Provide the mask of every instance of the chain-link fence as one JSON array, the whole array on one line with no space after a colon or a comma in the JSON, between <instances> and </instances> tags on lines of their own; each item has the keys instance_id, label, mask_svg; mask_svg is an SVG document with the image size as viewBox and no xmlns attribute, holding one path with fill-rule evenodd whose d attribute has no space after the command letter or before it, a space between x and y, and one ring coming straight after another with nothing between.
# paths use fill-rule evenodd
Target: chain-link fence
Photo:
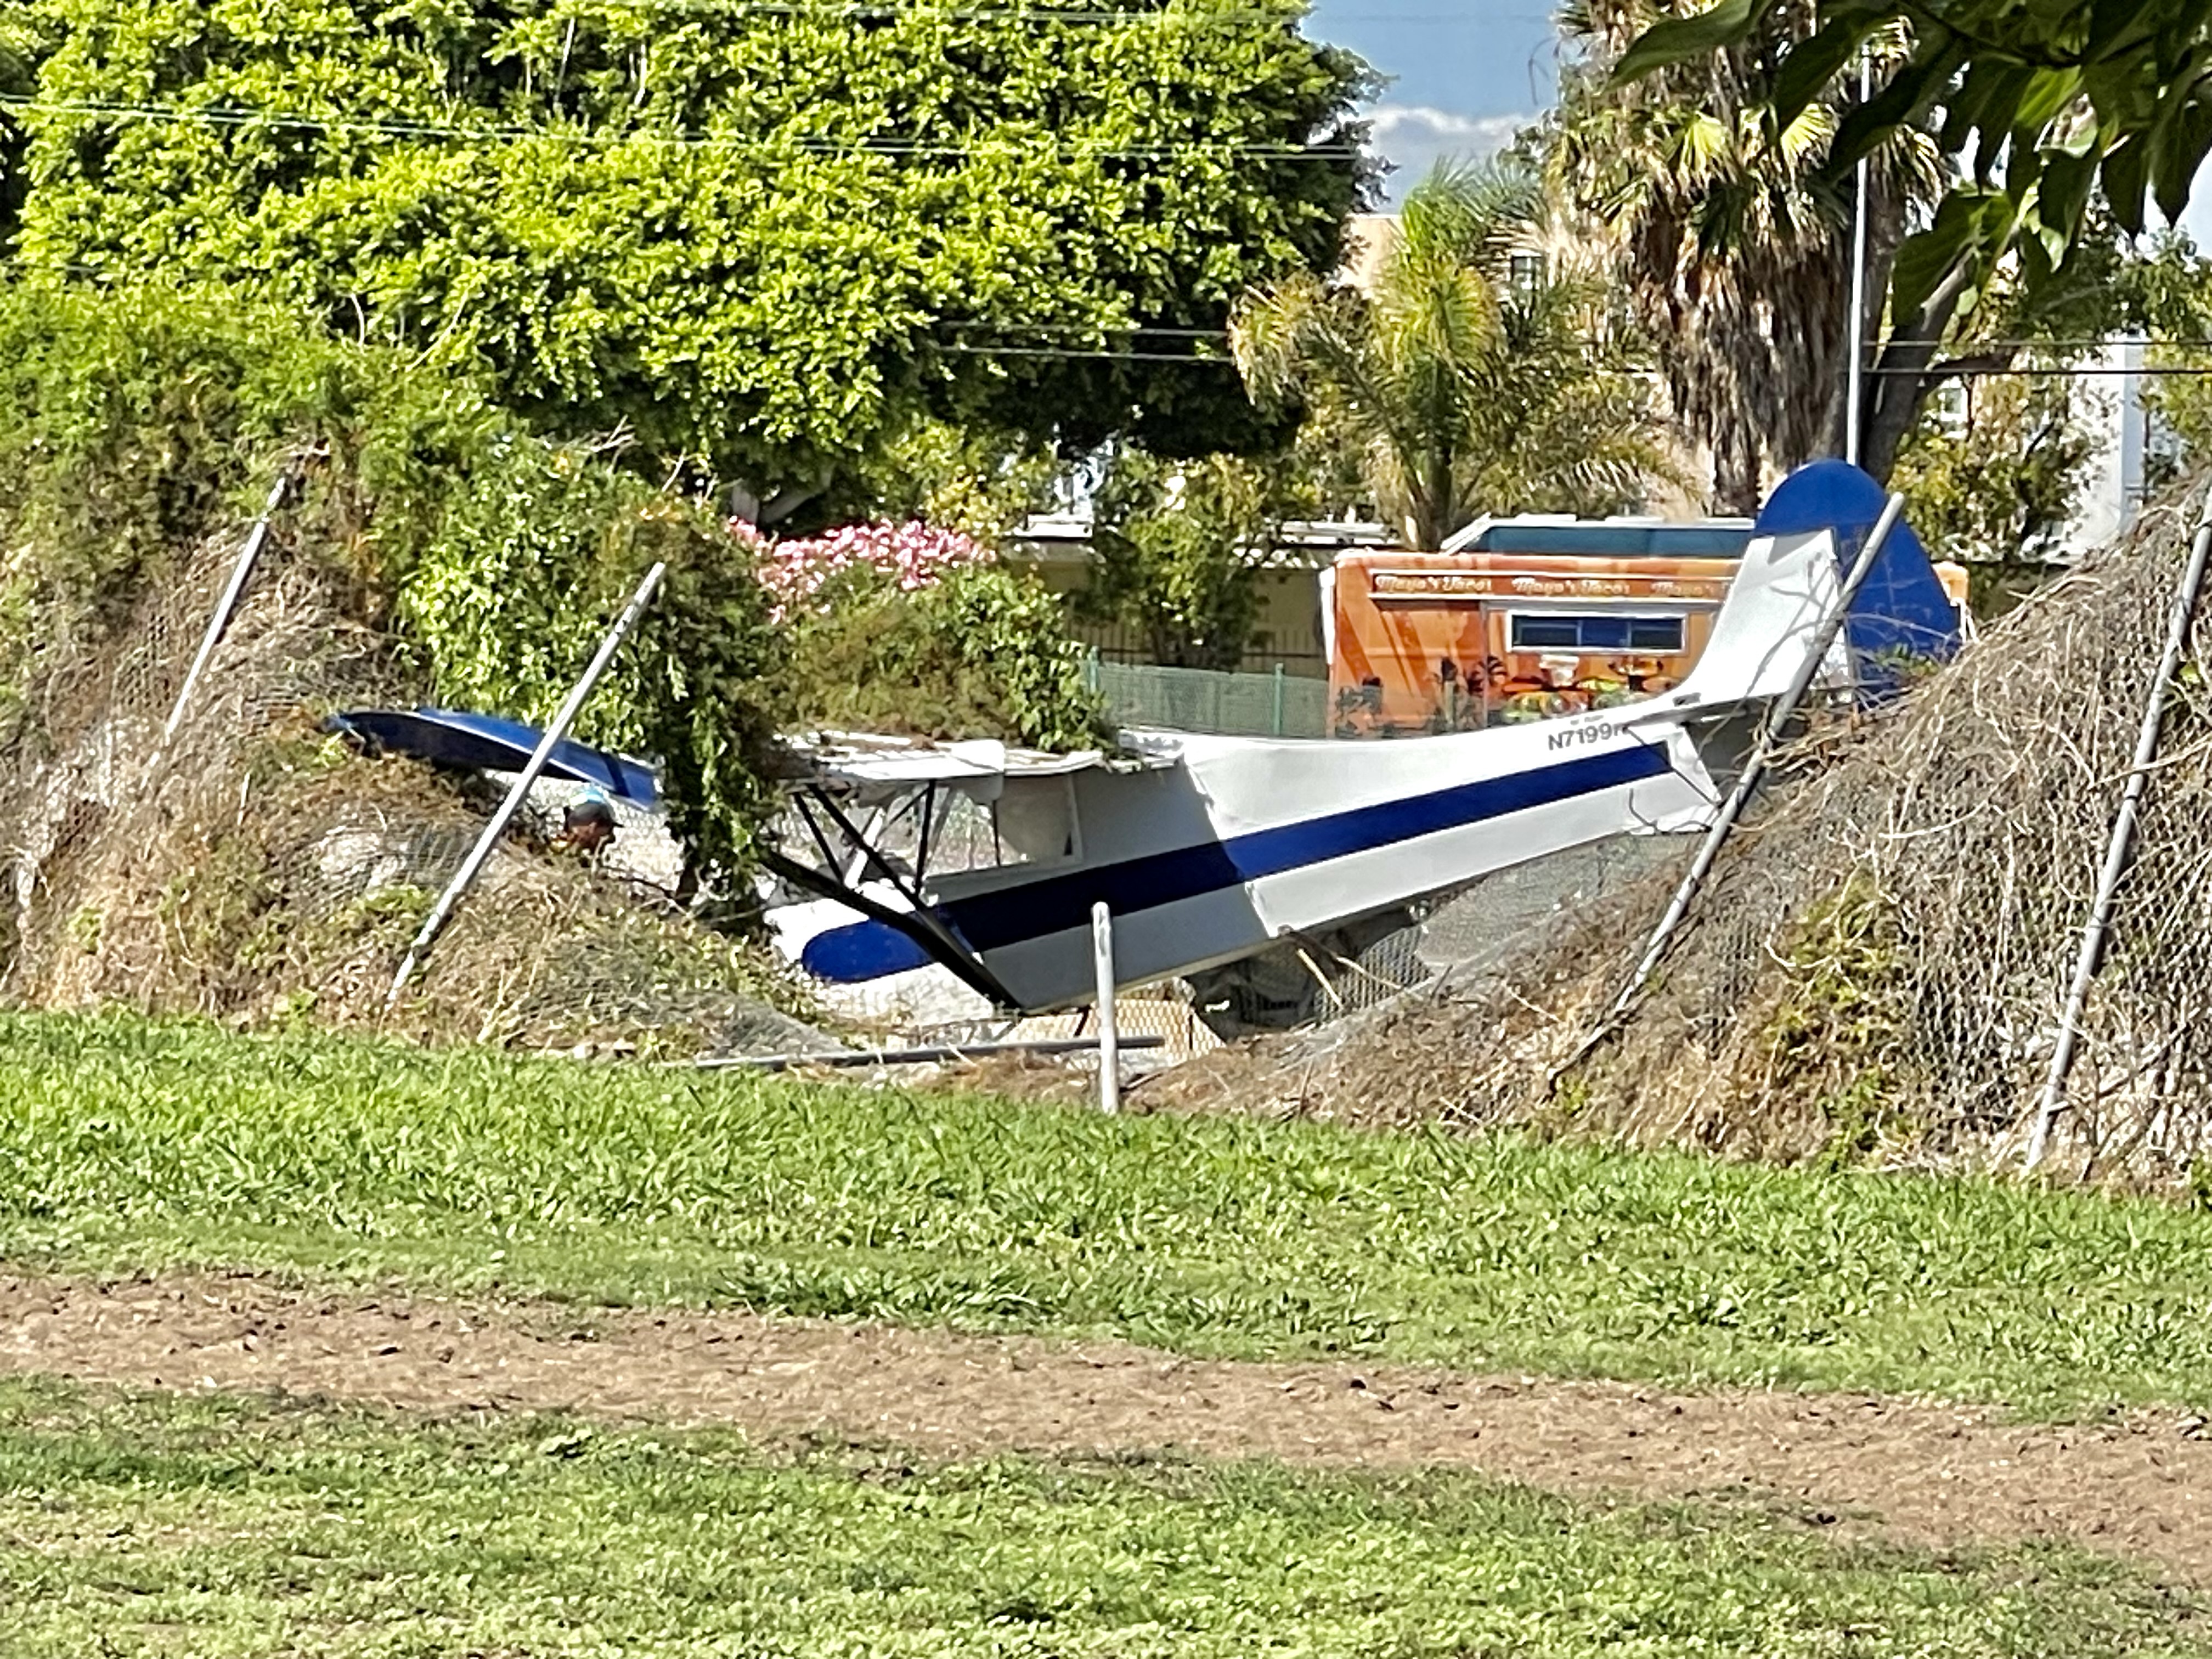
<instances>
[{"instance_id":1,"label":"chain-link fence","mask_svg":"<svg viewBox=\"0 0 2212 1659\"><path fill-rule=\"evenodd\" d=\"M1262 675L1104 662L1093 656L1086 668L1091 685L1104 697L1113 718L1122 726L1231 735L1319 738L1327 732L1328 688L1326 681L1288 673L1280 668Z\"/></svg>"},{"instance_id":2,"label":"chain-link fence","mask_svg":"<svg viewBox=\"0 0 2212 1659\"><path fill-rule=\"evenodd\" d=\"M1832 714L1800 741L1780 781L1727 846L1648 991L1588 1059L1566 1064L1626 978L1686 860L1686 846L1652 838L1650 869L1550 910L1499 951L1468 951L1437 981L1358 1019L1232 1060L1249 1103L1344 1116L1569 1122L1765 1155L1930 1162L2018 1160L2030 1132L2192 525L2172 507L2148 513L2134 533L1994 625L1954 663L1880 714ZM2201 608L2149 780L2136 854L2119 891L2109 947L2089 996L2051 1165L2077 1175L2124 1169L2140 1179L2174 1178L2212 1147L2212 863L2202 828L2212 803L2212 638ZM1487 883L1462 905L1498 898Z\"/></svg>"},{"instance_id":3,"label":"chain-link fence","mask_svg":"<svg viewBox=\"0 0 2212 1659\"><path fill-rule=\"evenodd\" d=\"M820 1043L819 1035L769 1007L780 988L758 954L695 923L673 900L680 862L656 817L619 805L613 847L586 860L548 847L573 787L540 784L514 836L496 852L396 1016L385 1015L384 995L410 937L480 833L500 787L497 780L449 780L404 759L368 759L322 728L332 710L416 701L391 643L351 617L346 582L281 541L265 556L173 741L161 733L240 541L226 535L185 556L98 636L46 650L25 715L0 741L0 999L26 1006L76 1008L116 1001L157 1012L198 1012L254 1023L311 1013L319 1021L538 1047L662 1045L678 1050L723 1042Z\"/></svg>"}]
</instances>

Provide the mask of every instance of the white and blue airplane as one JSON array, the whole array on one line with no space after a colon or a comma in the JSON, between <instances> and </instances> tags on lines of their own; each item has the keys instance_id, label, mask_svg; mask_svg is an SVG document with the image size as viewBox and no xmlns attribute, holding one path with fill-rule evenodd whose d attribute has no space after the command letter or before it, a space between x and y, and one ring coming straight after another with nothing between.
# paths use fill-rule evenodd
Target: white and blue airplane
<instances>
[{"instance_id":1,"label":"white and blue airplane","mask_svg":"<svg viewBox=\"0 0 2212 1659\"><path fill-rule=\"evenodd\" d=\"M1284 740L1153 732L1126 732L1120 751L1048 756L986 743L933 744L831 733L792 744L790 834L768 862L782 889L768 914L781 948L841 1006L860 1013L935 1008L942 1018L973 1017L980 998L1011 1013L1066 1008L1093 999L1092 906L1103 901L1112 916L1115 981L1125 988L1194 974L1456 890L1492 872L1613 836L1692 831L1706 825L1754 717L1799 676L1884 495L1867 475L1831 461L1793 476L1762 512L1703 653L1683 684L1644 702L1522 725L1389 741ZM1813 683L1834 693L1868 692L1885 648L1905 641L1920 656L1946 656L1957 644L1955 622L1923 551L1900 524Z\"/></svg>"}]
</instances>

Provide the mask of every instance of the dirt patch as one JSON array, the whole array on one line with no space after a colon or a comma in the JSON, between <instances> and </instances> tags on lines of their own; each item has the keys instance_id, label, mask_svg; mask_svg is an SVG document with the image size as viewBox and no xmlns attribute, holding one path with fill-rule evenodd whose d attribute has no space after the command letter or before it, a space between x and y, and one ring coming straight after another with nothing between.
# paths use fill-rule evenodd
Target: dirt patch
<instances>
[{"instance_id":1,"label":"dirt patch","mask_svg":"<svg viewBox=\"0 0 2212 1659\"><path fill-rule=\"evenodd\" d=\"M2148 1559L2184 1579L2212 1583L2212 1443L2203 1419L2144 1413L2079 1426L2020 1426L1990 1409L1866 1396L1752 1392L1682 1395L1622 1385L1336 1364L1250 1364L1191 1360L1109 1340L1073 1345L715 1314L586 1309L563 1304L300 1291L252 1277L167 1276L114 1285L27 1277L0 1282L0 1370L134 1386L270 1389L417 1409L567 1409L605 1418L727 1424L769 1437L824 1431L939 1455L1163 1450L1331 1467L1462 1467L1556 1491L1647 1498L1722 1494L1778 1504L1805 1522L1940 1545L2049 1537Z\"/></svg>"}]
</instances>

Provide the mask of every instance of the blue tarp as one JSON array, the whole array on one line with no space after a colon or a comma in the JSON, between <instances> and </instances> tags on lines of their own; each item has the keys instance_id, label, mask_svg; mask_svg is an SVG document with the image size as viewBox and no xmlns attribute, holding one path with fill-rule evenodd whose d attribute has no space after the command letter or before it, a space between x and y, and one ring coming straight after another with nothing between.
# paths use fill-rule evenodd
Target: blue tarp
<instances>
[{"instance_id":1,"label":"blue tarp","mask_svg":"<svg viewBox=\"0 0 2212 1659\"><path fill-rule=\"evenodd\" d=\"M496 716L420 707L413 710L368 709L344 711L334 716L331 725L378 746L438 764L478 770L520 771L542 738L542 730ZM652 770L641 763L568 739L555 745L543 775L597 787L610 796L649 807L657 802L657 789Z\"/></svg>"}]
</instances>

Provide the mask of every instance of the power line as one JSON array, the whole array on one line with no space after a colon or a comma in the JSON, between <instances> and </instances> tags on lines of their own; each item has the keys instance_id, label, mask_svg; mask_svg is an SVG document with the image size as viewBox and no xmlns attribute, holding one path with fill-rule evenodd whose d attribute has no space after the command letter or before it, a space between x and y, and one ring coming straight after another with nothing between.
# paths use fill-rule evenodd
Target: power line
<instances>
[{"instance_id":1,"label":"power line","mask_svg":"<svg viewBox=\"0 0 2212 1659\"><path fill-rule=\"evenodd\" d=\"M75 115L109 120L235 129L254 128L404 139L447 139L507 143L551 142L582 148L613 149L629 144L708 150L883 155L928 160L1033 154L1046 148L1076 159L1173 161L1193 157L1237 157L1266 161L1342 162L1358 159L1360 151L1346 144L1301 146L1218 141L1173 145L1088 145L1078 140L1037 143L1017 139L960 143L934 143L907 139L839 139L801 135L744 137L642 129L595 133L572 129L456 125L413 121L334 118L221 106L198 108L47 100L19 94L0 94L0 105L35 115Z\"/></svg>"},{"instance_id":2,"label":"power line","mask_svg":"<svg viewBox=\"0 0 2212 1659\"><path fill-rule=\"evenodd\" d=\"M1230 336L1224 328L1206 329L1164 325L1036 322L1016 320L998 322L979 319L944 319L931 325L937 329L972 330L984 332L1036 335L1128 335L1224 342Z\"/></svg>"},{"instance_id":3,"label":"power line","mask_svg":"<svg viewBox=\"0 0 2212 1659\"><path fill-rule=\"evenodd\" d=\"M1304 8L1291 5L1228 5L1186 9L1161 7L1127 9L1091 7L1012 6L939 6L892 3L890 0L597 0L609 9L741 17L753 15L878 21L1043 22L1082 27L1170 22L1192 27L1218 27L1250 21L1295 25L1304 20ZM1411 17L1387 21L1446 21Z\"/></svg>"},{"instance_id":4,"label":"power line","mask_svg":"<svg viewBox=\"0 0 2212 1659\"><path fill-rule=\"evenodd\" d=\"M1955 367L1932 365L1927 368L1870 368L1863 372L1872 375L1902 377L1939 376L1943 378L2045 377L2197 376L2212 374L2212 365L2124 368L2103 366L2062 368L1967 366Z\"/></svg>"},{"instance_id":5,"label":"power line","mask_svg":"<svg viewBox=\"0 0 2212 1659\"><path fill-rule=\"evenodd\" d=\"M1127 351L1043 347L975 345L951 343L935 348L945 353L1000 357L1182 363L1235 368L1234 360L1229 356L1135 350Z\"/></svg>"}]
</instances>

